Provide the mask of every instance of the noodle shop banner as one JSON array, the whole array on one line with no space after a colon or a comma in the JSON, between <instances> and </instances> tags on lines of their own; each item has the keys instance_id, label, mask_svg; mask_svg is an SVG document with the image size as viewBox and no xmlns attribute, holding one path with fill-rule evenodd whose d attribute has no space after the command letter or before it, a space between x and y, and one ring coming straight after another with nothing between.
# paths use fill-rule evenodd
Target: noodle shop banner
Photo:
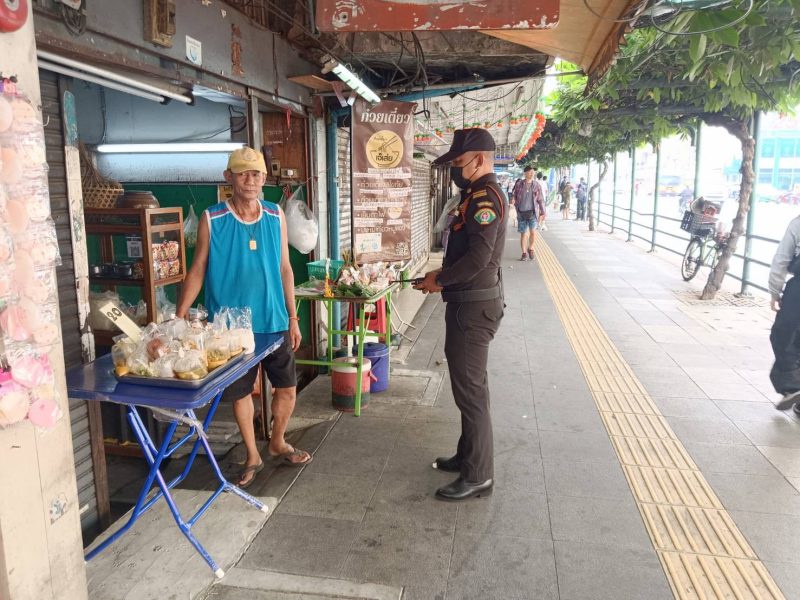
<instances>
[{"instance_id":1,"label":"noodle shop banner","mask_svg":"<svg viewBox=\"0 0 800 600\"><path fill-rule=\"evenodd\" d=\"M361 99L353 105L351 146L352 166L352 206L354 255L356 263L369 263L381 261L397 262L411 259L411 224L413 145L413 119L415 103L384 101L373 107Z\"/></svg>"}]
</instances>

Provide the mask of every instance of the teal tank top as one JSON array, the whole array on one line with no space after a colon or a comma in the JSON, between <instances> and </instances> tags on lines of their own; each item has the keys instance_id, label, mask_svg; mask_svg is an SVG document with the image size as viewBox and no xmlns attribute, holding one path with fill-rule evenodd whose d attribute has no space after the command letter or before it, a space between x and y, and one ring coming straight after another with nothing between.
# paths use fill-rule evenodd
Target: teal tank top
<instances>
[{"instance_id":1,"label":"teal tank top","mask_svg":"<svg viewBox=\"0 0 800 600\"><path fill-rule=\"evenodd\" d=\"M280 271L281 257L281 220L278 205L261 200L262 212L258 219L248 223L241 220L233 211L227 202L216 204L205 211L210 233L210 248L205 283L205 296L209 311L213 317L222 307L250 307L253 315L253 330L257 333L274 333L288 330L288 315L285 302ZM255 249L250 248L254 242Z\"/></svg>"}]
</instances>

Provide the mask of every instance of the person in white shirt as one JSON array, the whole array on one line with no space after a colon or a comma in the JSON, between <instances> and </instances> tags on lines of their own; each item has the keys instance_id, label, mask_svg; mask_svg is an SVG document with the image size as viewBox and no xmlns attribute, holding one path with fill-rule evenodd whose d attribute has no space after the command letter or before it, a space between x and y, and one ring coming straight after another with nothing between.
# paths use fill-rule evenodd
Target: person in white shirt
<instances>
[{"instance_id":1,"label":"person in white shirt","mask_svg":"<svg viewBox=\"0 0 800 600\"><path fill-rule=\"evenodd\" d=\"M786 410L791 407L800 416L800 277L796 277L800 272L800 217L796 217L790 223L773 259L769 279L769 289L771 296L773 310L777 311L776 318L771 331L770 340L775 357L775 362L770 374L770 378L776 391L784 396L776 406L777 410ZM786 283L786 278L789 274L794 275Z\"/></svg>"}]
</instances>

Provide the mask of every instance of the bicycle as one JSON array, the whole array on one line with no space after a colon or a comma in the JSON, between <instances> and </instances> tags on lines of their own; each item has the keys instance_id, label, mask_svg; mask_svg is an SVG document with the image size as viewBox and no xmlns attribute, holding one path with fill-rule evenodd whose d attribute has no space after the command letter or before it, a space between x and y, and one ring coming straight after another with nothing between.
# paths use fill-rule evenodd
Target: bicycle
<instances>
[{"instance_id":1,"label":"bicycle","mask_svg":"<svg viewBox=\"0 0 800 600\"><path fill-rule=\"evenodd\" d=\"M719 260L720 254L727 246L728 235L716 231L716 218L712 215L700 214L690 211L686 211L680 228L693 235L684 253L681 265L681 273L684 281L689 281L694 278L699 271L701 266L707 266L715 268Z\"/></svg>"}]
</instances>

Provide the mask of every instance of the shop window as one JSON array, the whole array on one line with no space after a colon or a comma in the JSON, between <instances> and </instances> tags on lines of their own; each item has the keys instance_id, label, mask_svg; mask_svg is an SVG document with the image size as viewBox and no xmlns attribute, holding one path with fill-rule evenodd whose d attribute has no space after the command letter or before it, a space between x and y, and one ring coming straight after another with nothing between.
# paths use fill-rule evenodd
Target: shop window
<instances>
[{"instance_id":1,"label":"shop window","mask_svg":"<svg viewBox=\"0 0 800 600\"><path fill-rule=\"evenodd\" d=\"M775 155L775 139L768 139L763 142L761 154L761 158L773 158Z\"/></svg>"},{"instance_id":2,"label":"shop window","mask_svg":"<svg viewBox=\"0 0 800 600\"><path fill-rule=\"evenodd\" d=\"M794 139L783 139L779 141L779 157L795 157L795 148L796 144Z\"/></svg>"}]
</instances>

